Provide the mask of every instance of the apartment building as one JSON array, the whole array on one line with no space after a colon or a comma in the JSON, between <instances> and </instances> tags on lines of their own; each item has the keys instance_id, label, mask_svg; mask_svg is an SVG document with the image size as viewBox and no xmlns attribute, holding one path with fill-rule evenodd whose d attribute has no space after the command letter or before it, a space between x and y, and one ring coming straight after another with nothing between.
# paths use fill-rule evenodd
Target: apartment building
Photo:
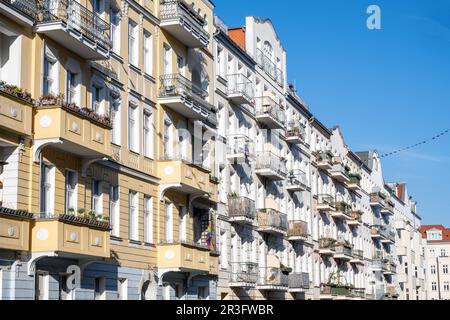
<instances>
[{"instance_id":1,"label":"apartment building","mask_svg":"<svg viewBox=\"0 0 450 320\"><path fill-rule=\"evenodd\" d=\"M442 225L423 225L420 230L424 241L424 253L426 261L426 295L428 300L450 300L450 290L449 286L450 282L449 271L450 260L449 256L450 248L449 244L450 238L450 230Z\"/></svg>"},{"instance_id":2,"label":"apartment building","mask_svg":"<svg viewBox=\"0 0 450 320\"><path fill-rule=\"evenodd\" d=\"M425 277L419 216L404 183L392 184L384 182L380 158L375 151L355 153L346 145L340 128L327 129L314 115L293 86L287 83L287 55L271 21L247 16L243 27L229 28L213 14L214 6L209 0L117 0L0 1L0 299L166 299L352 299L424 299Z\"/></svg>"},{"instance_id":3,"label":"apartment building","mask_svg":"<svg viewBox=\"0 0 450 320\"><path fill-rule=\"evenodd\" d=\"M401 183L387 183L392 191L392 199L395 204L394 217L394 223L397 235L396 238L395 248L397 260L397 271L396 282L400 300L427 300L425 287L426 279L426 259L424 255L425 243L420 232L421 224L421 218L416 211L416 202L409 196L408 191L407 184L403 182Z\"/></svg>"},{"instance_id":4,"label":"apartment building","mask_svg":"<svg viewBox=\"0 0 450 320\"><path fill-rule=\"evenodd\" d=\"M215 299L214 277L217 273L217 256L214 252L214 220L211 211L214 207L217 182L213 177L214 146L204 133L216 125L212 88L208 82L212 77L212 4L208 1L195 1L193 5L180 1L156 1L150 0L110 2L99 0L78 2L69 0L36 2L1 1L1 66L0 74L1 122L1 232L0 297L7 299Z\"/></svg>"}]
</instances>

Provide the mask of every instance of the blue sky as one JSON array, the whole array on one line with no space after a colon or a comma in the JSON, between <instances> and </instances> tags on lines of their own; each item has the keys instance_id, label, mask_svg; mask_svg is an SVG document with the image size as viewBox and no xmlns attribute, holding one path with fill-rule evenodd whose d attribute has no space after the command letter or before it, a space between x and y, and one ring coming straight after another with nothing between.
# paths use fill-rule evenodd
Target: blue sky
<instances>
[{"instance_id":1,"label":"blue sky","mask_svg":"<svg viewBox=\"0 0 450 320\"><path fill-rule=\"evenodd\" d=\"M246 16L252 15L272 19L287 52L289 82L295 82L299 93L309 105L313 113L327 126L339 125L349 146L355 151L377 149L381 153L386 153L424 140L450 128L450 1L446 0L375 0L371 1L347 0L322 0L308 1L277 0L215 0L216 12L229 27L243 26ZM386 181L407 181L411 195L419 202L418 212L422 217L423 224L442 224L450 226L450 133L437 141L383 160L384 173ZM373 3L381 7L382 29L371 31L366 28L366 8Z\"/></svg>"}]
</instances>

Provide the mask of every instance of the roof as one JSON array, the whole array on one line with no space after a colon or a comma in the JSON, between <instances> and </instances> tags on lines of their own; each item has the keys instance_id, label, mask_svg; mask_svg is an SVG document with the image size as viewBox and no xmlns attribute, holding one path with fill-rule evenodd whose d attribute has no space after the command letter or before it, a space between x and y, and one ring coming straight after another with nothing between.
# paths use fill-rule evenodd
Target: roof
<instances>
[{"instance_id":1,"label":"roof","mask_svg":"<svg viewBox=\"0 0 450 320\"><path fill-rule=\"evenodd\" d=\"M431 229L437 229L442 231L442 241L450 241L450 228L446 228L442 225L423 225L420 230L422 234L422 238L425 238L426 240L426 232Z\"/></svg>"}]
</instances>

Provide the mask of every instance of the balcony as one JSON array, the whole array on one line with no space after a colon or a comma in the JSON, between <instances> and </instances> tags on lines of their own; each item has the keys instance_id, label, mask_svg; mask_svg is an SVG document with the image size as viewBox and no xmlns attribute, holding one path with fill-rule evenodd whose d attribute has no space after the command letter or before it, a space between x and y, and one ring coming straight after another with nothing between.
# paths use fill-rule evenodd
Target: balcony
<instances>
[{"instance_id":1,"label":"balcony","mask_svg":"<svg viewBox=\"0 0 450 320\"><path fill-rule=\"evenodd\" d=\"M160 84L158 102L159 103L188 118L196 120L208 120L211 116L215 116L214 111L213 113L214 107L205 100L208 95L208 93L194 84L190 80L179 74L160 75Z\"/></svg>"},{"instance_id":2,"label":"balcony","mask_svg":"<svg viewBox=\"0 0 450 320\"><path fill-rule=\"evenodd\" d=\"M182 0L160 0L160 21L161 19L160 27L169 33L185 45L192 48L198 48L207 47L209 44L210 36L207 30L205 30L206 22L204 18L186 1Z\"/></svg>"},{"instance_id":3,"label":"balcony","mask_svg":"<svg viewBox=\"0 0 450 320\"><path fill-rule=\"evenodd\" d=\"M380 212L387 215L394 215L394 203L389 199L388 198L385 202L385 206L383 207L381 207L381 211Z\"/></svg>"},{"instance_id":4,"label":"balcony","mask_svg":"<svg viewBox=\"0 0 450 320\"><path fill-rule=\"evenodd\" d=\"M352 227L357 227L362 225L362 218L363 212L359 210L358 211L354 211L350 212L350 218L347 222L348 225Z\"/></svg>"},{"instance_id":5,"label":"balcony","mask_svg":"<svg viewBox=\"0 0 450 320\"><path fill-rule=\"evenodd\" d=\"M173 159L175 160L162 160L157 162L157 171L161 180L160 182L162 188L173 187L178 191L185 194L208 194L211 201L215 200L214 190L217 190L215 182L210 181L210 170L200 165L192 163L186 160Z\"/></svg>"},{"instance_id":6,"label":"balcony","mask_svg":"<svg viewBox=\"0 0 450 320\"><path fill-rule=\"evenodd\" d=\"M72 153L85 158L101 158L110 156L111 152L110 137L110 132L112 125L109 117L101 116L86 108L80 108L72 104L63 104L57 105L53 100L48 103L42 101L40 106L34 108L34 128L35 132L34 136L36 149L39 150L47 144L51 144L57 149Z\"/></svg>"},{"instance_id":7,"label":"balcony","mask_svg":"<svg viewBox=\"0 0 450 320\"><path fill-rule=\"evenodd\" d=\"M242 197L235 195L228 197L228 209L229 221L238 224L246 224L251 225L255 222L256 212L255 201L252 200L246 197Z\"/></svg>"},{"instance_id":8,"label":"balcony","mask_svg":"<svg viewBox=\"0 0 450 320\"><path fill-rule=\"evenodd\" d=\"M338 299L336 300L345 299L349 299L351 295L351 290L349 287L345 286L337 286L325 285L321 287L320 298L323 300L331 300Z\"/></svg>"},{"instance_id":9,"label":"balcony","mask_svg":"<svg viewBox=\"0 0 450 320\"><path fill-rule=\"evenodd\" d=\"M158 269L167 269L173 271L198 273L216 275L218 268L218 260L209 247L200 245L196 243L186 242L173 242L169 243L162 243L157 246Z\"/></svg>"},{"instance_id":10,"label":"balcony","mask_svg":"<svg viewBox=\"0 0 450 320\"><path fill-rule=\"evenodd\" d=\"M33 214L27 212L27 211L11 209L3 207L0 207L0 249L23 251L29 251L30 245L29 239L30 233L29 234L31 220L33 219Z\"/></svg>"},{"instance_id":11,"label":"balcony","mask_svg":"<svg viewBox=\"0 0 450 320\"><path fill-rule=\"evenodd\" d=\"M340 163L335 163L330 171L330 174L332 178L342 183L348 183L350 180L349 175L349 171L347 167Z\"/></svg>"},{"instance_id":12,"label":"balcony","mask_svg":"<svg viewBox=\"0 0 450 320\"><path fill-rule=\"evenodd\" d=\"M228 99L233 103L237 105L252 104L254 103L254 86L251 80L243 74L232 74L227 76L227 84L228 82L227 95Z\"/></svg>"},{"instance_id":13,"label":"balcony","mask_svg":"<svg viewBox=\"0 0 450 320\"><path fill-rule=\"evenodd\" d=\"M255 173L259 175L275 181L283 180L287 177L287 173L286 162L272 152L259 152L257 155L256 162Z\"/></svg>"},{"instance_id":14,"label":"balcony","mask_svg":"<svg viewBox=\"0 0 450 320\"><path fill-rule=\"evenodd\" d=\"M280 291L284 291L288 290L289 282L289 277L287 273L282 272L281 268L271 267L259 267L259 280L257 285L257 289L259 290Z\"/></svg>"},{"instance_id":15,"label":"balcony","mask_svg":"<svg viewBox=\"0 0 450 320\"><path fill-rule=\"evenodd\" d=\"M257 48L257 53L256 58L258 64L271 79L277 82L278 85L283 86L284 86L284 78L282 70L278 68L276 64L272 61L272 59L265 54L264 54L262 50L258 49Z\"/></svg>"},{"instance_id":16,"label":"balcony","mask_svg":"<svg viewBox=\"0 0 450 320\"><path fill-rule=\"evenodd\" d=\"M306 139L306 130L304 125L303 125L298 121L294 122L289 122L287 125L285 134L285 138L288 143L295 144L305 143Z\"/></svg>"},{"instance_id":17,"label":"balcony","mask_svg":"<svg viewBox=\"0 0 450 320\"><path fill-rule=\"evenodd\" d=\"M316 154L316 164L317 168L325 171L330 170L333 168L333 164L332 160L333 156L332 156L331 152L327 152L321 151L317 153Z\"/></svg>"},{"instance_id":18,"label":"balcony","mask_svg":"<svg viewBox=\"0 0 450 320\"><path fill-rule=\"evenodd\" d=\"M247 135L241 134L237 134L235 135L229 135L227 141L227 152L226 157L229 161L237 164L246 162L249 158L253 152L250 140Z\"/></svg>"},{"instance_id":19,"label":"balcony","mask_svg":"<svg viewBox=\"0 0 450 320\"><path fill-rule=\"evenodd\" d=\"M231 271L228 284L229 288L242 288L246 289L249 288L253 288L257 285L258 279L258 264L250 262L239 262L237 263L231 263Z\"/></svg>"},{"instance_id":20,"label":"balcony","mask_svg":"<svg viewBox=\"0 0 450 320\"><path fill-rule=\"evenodd\" d=\"M332 238L323 238L319 239L319 254L326 256L333 256L335 252L336 239Z\"/></svg>"},{"instance_id":21,"label":"balcony","mask_svg":"<svg viewBox=\"0 0 450 320\"><path fill-rule=\"evenodd\" d=\"M358 174L351 173L347 176L349 177L349 181L347 183L347 189L351 190L352 191L356 191L361 190L361 176Z\"/></svg>"},{"instance_id":22,"label":"balcony","mask_svg":"<svg viewBox=\"0 0 450 320\"><path fill-rule=\"evenodd\" d=\"M255 112L256 120L270 129L283 129L285 126L285 110L269 95L264 96L255 98L255 102L256 108Z\"/></svg>"},{"instance_id":23,"label":"balcony","mask_svg":"<svg viewBox=\"0 0 450 320\"><path fill-rule=\"evenodd\" d=\"M308 190L308 184L307 180L306 173L301 170L290 170L287 177L287 181L286 190L288 191L295 192L299 192Z\"/></svg>"},{"instance_id":24,"label":"balcony","mask_svg":"<svg viewBox=\"0 0 450 320\"><path fill-rule=\"evenodd\" d=\"M287 219L286 215L281 213L276 210L272 209L260 209L257 214L258 231L270 234L277 235L285 236L287 232Z\"/></svg>"},{"instance_id":25,"label":"balcony","mask_svg":"<svg viewBox=\"0 0 450 320\"><path fill-rule=\"evenodd\" d=\"M349 246L343 245L339 244L341 245L336 245L334 249L335 251L333 255L333 258L336 260L349 261L353 258L352 253L352 248Z\"/></svg>"},{"instance_id":26,"label":"balcony","mask_svg":"<svg viewBox=\"0 0 450 320\"><path fill-rule=\"evenodd\" d=\"M384 193L380 192L370 193L370 204L372 207L379 208L384 208L386 204L385 202L386 196Z\"/></svg>"},{"instance_id":27,"label":"balcony","mask_svg":"<svg viewBox=\"0 0 450 320\"><path fill-rule=\"evenodd\" d=\"M364 251L362 250L356 249L352 249L351 256L352 254L352 258L350 259L350 263L355 264L365 265L364 264Z\"/></svg>"},{"instance_id":28,"label":"balcony","mask_svg":"<svg viewBox=\"0 0 450 320\"><path fill-rule=\"evenodd\" d=\"M4 130L11 131L21 135L31 136L32 132L32 118L33 112L31 96L22 89L16 86L7 84L0 80L0 127Z\"/></svg>"},{"instance_id":29,"label":"balcony","mask_svg":"<svg viewBox=\"0 0 450 320\"><path fill-rule=\"evenodd\" d=\"M392 275L396 273L396 267L393 261L393 257L391 255L384 253L380 250L376 250L374 254L372 262L372 269L377 270L375 271L380 271L385 275Z\"/></svg>"},{"instance_id":30,"label":"balcony","mask_svg":"<svg viewBox=\"0 0 450 320\"><path fill-rule=\"evenodd\" d=\"M335 210L330 212L331 217L335 218L336 219L349 220L352 218L351 215L351 205L347 203L344 201L339 201L335 203Z\"/></svg>"},{"instance_id":31,"label":"balcony","mask_svg":"<svg viewBox=\"0 0 450 320\"><path fill-rule=\"evenodd\" d=\"M45 214L32 222L31 237L31 252L54 252L62 256L74 258L92 257L103 258L110 258L110 244L109 240L110 234L110 227L109 222L104 222L91 218L80 217L68 214L56 215Z\"/></svg>"},{"instance_id":32,"label":"balcony","mask_svg":"<svg viewBox=\"0 0 450 320\"><path fill-rule=\"evenodd\" d=\"M396 249L397 256L407 256L407 250L406 246L397 246Z\"/></svg>"},{"instance_id":33,"label":"balcony","mask_svg":"<svg viewBox=\"0 0 450 320\"><path fill-rule=\"evenodd\" d=\"M288 222L288 231L287 235L289 241L308 241L309 235L308 229L308 225L306 221L296 220L292 220Z\"/></svg>"},{"instance_id":34,"label":"balcony","mask_svg":"<svg viewBox=\"0 0 450 320\"><path fill-rule=\"evenodd\" d=\"M0 12L12 20L22 25L32 26L36 17L37 8L35 0L0 0Z\"/></svg>"},{"instance_id":35,"label":"balcony","mask_svg":"<svg viewBox=\"0 0 450 320\"><path fill-rule=\"evenodd\" d=\"M302 272L300 273L290 273L288 276L288 282L289 292L304 292L304 291L309 289L310 286L309 273Z\"/></svg>"},{"instance_id":36,"label":"balcony","mask_svg":"<svg viewBox=\"0 0 450 320\"><path fill-rule=\"evenodd\" d=\"M374 224L371 228L371 235L372 239L377 239L384 243L388 243L389 242L394 243L395 241L395 232L385 226L375 225Z\"/></svg>"},{"instance_id":37,"label":"balcony","mask_svg":"<svg viewBox=\"0 0 450 320\"><path fill-rule=\"evenodd\" d=\"M327 212L331 212L335 210L335 199L333 196L326 194L319 194L318 196L317 205L317 209L318 211Z\"/></svg>"},{"instance_id":38,"label":"balcony","mask_svg":"<svg viewBox=\"0 0 450 320\"><path fill-rule=\"evenodd\" d=\"M63 46L76 53L85 59L92 60L101 60L109 58L110 42L110 24L100 18L98 14L91 11L74 0L44 0L43 8L41 18L37 23L35 27L35 31L46 35Z\"/></svg>"}]
</instances>

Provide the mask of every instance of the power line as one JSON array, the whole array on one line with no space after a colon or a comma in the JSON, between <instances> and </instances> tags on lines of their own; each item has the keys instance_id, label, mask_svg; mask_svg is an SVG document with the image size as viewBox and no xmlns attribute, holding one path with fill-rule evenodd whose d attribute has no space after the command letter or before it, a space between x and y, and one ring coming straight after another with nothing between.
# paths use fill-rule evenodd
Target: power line
<instances>
[{"instance_id":1,"label":"power line","mask_svg":"<svg viewBox=\"0 0 450 320\"><path fill-rule=\"evenodd\" d=\"M436 140L442 138L442 137L450 132L450 129L447 129L436 135L426 140L424 140L415 144L396 150L392 152L386 153L379 156L380 158L384 158L389 157L408 150L412 149Z\"/></svg>"}]
</instances>

